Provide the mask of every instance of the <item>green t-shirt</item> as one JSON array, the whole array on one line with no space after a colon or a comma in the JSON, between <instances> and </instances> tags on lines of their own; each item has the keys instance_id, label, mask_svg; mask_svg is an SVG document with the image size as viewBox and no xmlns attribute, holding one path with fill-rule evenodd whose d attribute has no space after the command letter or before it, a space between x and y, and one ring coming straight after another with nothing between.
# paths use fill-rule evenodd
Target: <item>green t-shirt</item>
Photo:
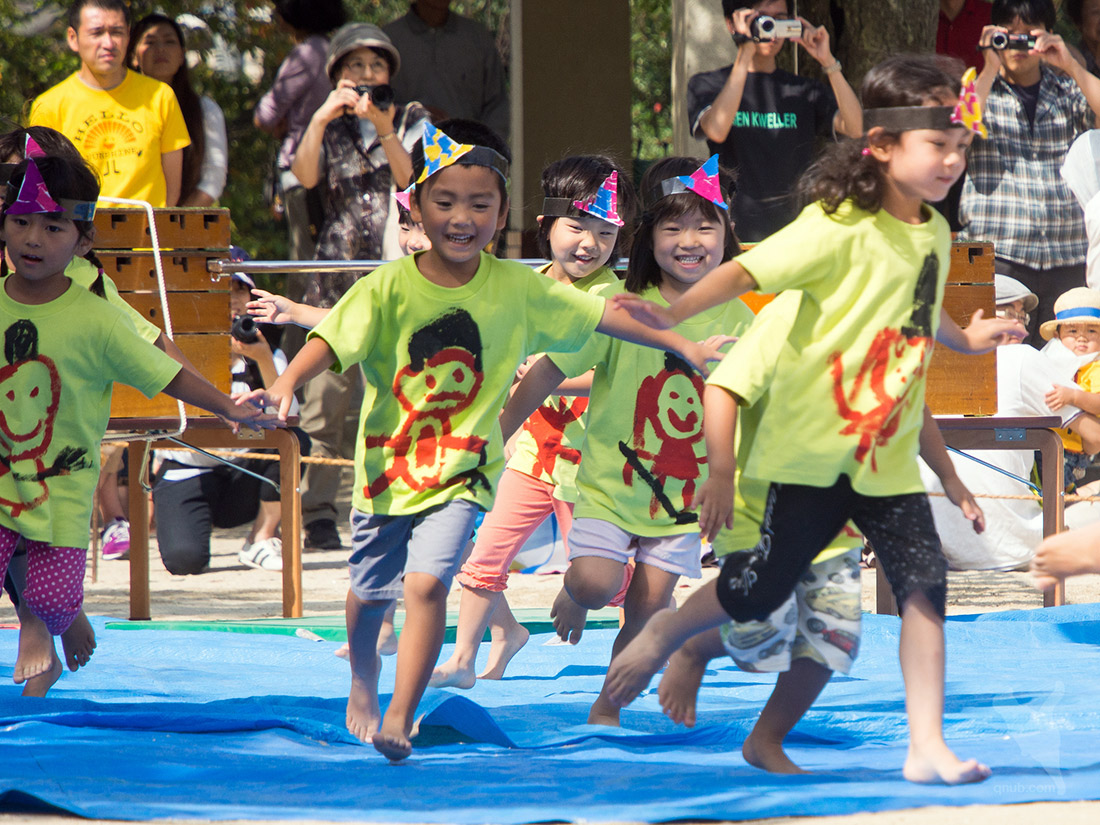
<instances>
[{"instance_id":1,"label":"green t-shirt","mask_svg":"<svg viewBox=\"0 0 1100 825\"><path fill-rule=\"evenodd\" d=\"M580 447L583 441L588 398L555 395L549 397L524 424L517 437L513 454L508 463L508 468L528 475L554 486L553 495L562 501L576 501L576 475L581 456ZM573 283L572 287L587 292L604 285L621 283L612 270L606 266ZM545 273L549 266L539 271Z\"/></svg>"},{"instance_id":2,"label":"green t-shirt","mask_svg":"<svg viewBox=\"0 0 1100 825\"><path fill-rule=\"evenodd\" d=\"M150 397L161 391L176 375L181 365L139 336L122 312L86 290L72 285L58 299L42 305L23 305L11 300L0 282L0 326L3 330L4 353L0 368L0 523L32 540L65 547L86 547L94 493L99 473L99 447L108 423L113 382L129 384Z\"/></svg>"},{"instance_id":3,"label":"green t-shirt","mask_svg":"<svg viewBox=\"0 0 1100 825\"><path fill-rule=\"evenodd\" d=\"M551 355L553 362L569 377L578 376L595 367L585 438L581 450L584 457L577 477L578 499L573 516L599 519L613 523L631 534L650 537L697 532L697 515L690 511L693 495L705 478L706 460L702 424L703 379L678 356L597 334L576 355ZM737 299L697 315L676 327L674 331L695 342L717 334L737 335L751 322L752 313L744 303ZM666 305L656 286L643 291L642 297Z\"/></svg>"},{"instance_id":4,"label":"green t-shirt","mask_svg":"<svg viewBox=\"0 0 1100 825\"><path fill-rule=\"evenodd\" d=\"M758 543L770 481L748 478L741 470L754 448L754 441L763 410L767 405L776 367L782 358L794 356L789 339L800 310L802 292L790 289L779 295L758 313L752 324L708 378L707 383L725 389L737 397L740 404L736 444L737 456L734 496L734 525L732 529L722 529L711 545L718 557L737 551L750 549ZM815 562L823 561L862 544L862 538L851 523L815 558Z\"/></svg>"},{"instance_id":5,"label":"green t-shirt","mask_svg":"<svg viewBox=\"0 0 1100 825\"><path fill-rule=\"evenodd\" d=\"M309 336L321 338L333 351L339 372L360 363L366 380L356 450L356 479L352 504L362 512L408 516L455 499L468 499L488 510L504 463L498 418L519 365L530 354L543 351L576 351L590 338L603 315L604 299L557 283L516 262L503 261L482 253L478 270L470 283L454 289L431 284L417 269L418 254L387 264L354 284Z\"/></svg>"},{"instance_id":6,"label":"green t-shirt","mask_svg":"<svg viewBox=\"0 0 1100 825\"><path fill-rule=\"evenodd\" d=\"M149 321L139 312L121 297L116 285L110 277L103 274L104 296L108 302L122 310L130 319L139 335L148 342L153 343L160 337L161 330ZM89 261L76 256L65 269L65 275L77 285L89 290L99 273Z\"/></svg>"},{"instance_id":7,"label":"green t-shirt","mask_svg":"<svg viewBox=\"0 0 1100 825\"><path fill-rule=\"evenodd\" d=\"M797 288L805 294L789 336L790 347L780 359L744 472L750 477L772 481L827 487L845 473L856 491L866 495L882 496L923 492L916 460L923 418L925 377L937 330L950 253L950 233L945 219L926 206L927 221L918 225L904 223L883 210L871 214L847 202L831 217L817 204L809 205L794 222L737 258L765 293Z\"/></svg>"}]
</instances>

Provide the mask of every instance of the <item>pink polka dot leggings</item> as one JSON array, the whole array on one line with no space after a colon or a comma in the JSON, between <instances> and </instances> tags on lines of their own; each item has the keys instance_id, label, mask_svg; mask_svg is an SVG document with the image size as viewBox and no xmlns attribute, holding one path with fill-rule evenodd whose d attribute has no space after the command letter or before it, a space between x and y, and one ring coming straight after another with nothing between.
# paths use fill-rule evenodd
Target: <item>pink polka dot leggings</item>
<instances>
[{"instance_id":1,"label":"pink polka dot leggings","mask_svg":"<svg viewBox=\"0 0 1100 825\"><path fill-rule=\"evenodd\" d=\"M83 583L86 561L86 548L54 547L46 543L27 540L27 581L22 597L33 613L43 621L52 635L59 635L67 629L80 611L83 601ZM21 535L6 527L0 526L0 571L6 571Z\"/></svg>"}]
</instances>

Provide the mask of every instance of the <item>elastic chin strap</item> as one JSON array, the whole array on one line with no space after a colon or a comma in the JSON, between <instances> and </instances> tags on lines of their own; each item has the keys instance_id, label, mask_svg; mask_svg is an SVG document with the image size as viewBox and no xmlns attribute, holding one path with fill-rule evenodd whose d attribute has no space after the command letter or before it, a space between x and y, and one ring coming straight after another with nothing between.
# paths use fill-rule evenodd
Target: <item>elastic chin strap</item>
<instances>
[{"instance_id":1,"label":"elastic chin strap","mask_svg":"<svg viewBox=\"0 0 1100 825\"><path fill-rule=\"evenodd\" d=\"M870 109L864 110L863 117L864 133L875 127L880 127L890 132L899 132L922 129L943 130L954 128L966 128L960 123L954 122L951 117L955 110L952 106L913 106Z\"/></svg>"}]
</instances>

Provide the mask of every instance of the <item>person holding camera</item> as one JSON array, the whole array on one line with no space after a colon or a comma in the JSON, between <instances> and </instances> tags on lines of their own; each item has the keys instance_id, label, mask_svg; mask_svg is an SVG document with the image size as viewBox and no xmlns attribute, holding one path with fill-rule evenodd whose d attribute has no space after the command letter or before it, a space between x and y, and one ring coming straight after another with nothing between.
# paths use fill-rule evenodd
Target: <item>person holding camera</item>
<instances>
[{"instance_id":1,"label":"person holding camera","mask_svg":"<svg viewBox=\"0 0 1100 825\"><path fill-rule=\"evenodd\" d=\"M1052 318L1055 299L1073 287L1085 285L1087 238L1081 208L1059 173L1074 138L1096 126L1100 115L1100 77L1091 74L1072 56L1061 36L1053 33L1057 13L1051 0L994 0L990 25L984 28L979 43L986 61L975 85L990 137L974 139L968 154L968 167L960 201L960 241L993 242L998 272L1017 279L1038 297L1038 308L1031 314L1029 342L1042 347L1037 328Z\"/></svg>"},{"instance_id":2,"label":"person holding camera","mask_svg":"<svg viewBox=\"0 0 1100 825\"><path fill-rule=\"evenodd\" d=\"M335 32L329 43L325 68L334 90L316 111L304 133L291 169L305 187L322 186L325 217L318 240L315 258L329 260L389 260L402 256L398 243L398 213L391 196L412 184L413 167L409 151L417 144L429 119L427 110L417 102L395 105L390 82L401 66L400 55L382 29L368 23L349 23ZM358 369L339 373L327 371L306 384L301 425L310 435L318 455L329 458L350 458L352 445L344 418L357 413L362 395L362 376ZM302 498L307 547L333 550L343 545L336 527L335 501L339 488L340 466L311 465L305 477ZM311 275L302 301L312 306L330 308L363 273Z\"/></svg>"},{"instance_id":3,"label":"person holding camera","mask_svg":"<svg viewBox=\"0 0 1100 825\"><path fill-rule=\"evenodd\" d=\"M811 162L818 135L862 136L862 112L857 96L845 78L840 63L831 52L828 32L800 18L790 18L788 0L759 0L753 3L722 0L723 14L730 33L739 44L735 62L730 66L694 75L688 83L688 114L693 135L706 138L711 153L717 153L721 164L738 172L737 185L731 204L731 215L739 240L752 242L762 240L794 219L798 209L792 192L796 181ZM799 45L822 66L829 85L779 69L776 60L788 38Z\"/></svg>"},{"instance_id":4,"label":"person holding camera","mask_svg":"<svg viewBox=\"0 0 1100 825\"><path fill-rule=\"evenodd\" d=\"M239 562L249 567L277 571L282 570L281 509L279 490L249 472L279 483L279 462L265 459L238 459L232 465L190 450L157 450L158 466L152 491L159 551L166 569L174 575L200 574L209 570L211 528L233 528L254 520L248 537L238 554ZM239 393L270 386L287 365L287 358L277 344L282 328L254 323L245 306L256 283L245 273L233 273L230 283L232 393ZM302 455L310 454L309 438L296 428L291 428L299 439Z\"/></svg>"}]
</instances>

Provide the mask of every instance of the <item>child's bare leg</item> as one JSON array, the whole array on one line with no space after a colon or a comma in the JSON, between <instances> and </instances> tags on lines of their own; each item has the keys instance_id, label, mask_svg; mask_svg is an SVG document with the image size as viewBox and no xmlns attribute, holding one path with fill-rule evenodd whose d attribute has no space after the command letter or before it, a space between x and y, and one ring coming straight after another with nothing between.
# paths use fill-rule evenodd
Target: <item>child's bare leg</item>
<instances>
[{"instance_id":1,"label":"child's bare leg","mask_svg":"<svg viewBox=\"0 0 1100 825\"><path fill-rule=\"evenodd\" d=\"M730 619L718 600L716 582L712 580L695 591L678 610L666 609L656 613L631 643L612 661L604 686L609 700L622 707L634 700L675 651L694 635L716 627Z\"/></svg>"},{"instance_id":2,"label":"child's bare leg","mask_svg":"<svg viewBox=\"0 0 1100 825\"><path fill-rule=\"evenodd\" d=\"M42 620L32 612L24 599L20 599L19 608L17 612L20 622L17 659L14 670L13 681L18 684L49 673L57 660L53 637ZM59 670L53 681L61 674ZM45 692L30 695L45 695Z\"/></svg>"},{"instance_id":3,"label":"child's bare leg","mask_svg":"<svg viewBox=\"0 0 1100 825\"><path fill-rule=\"evenodd\" d=\"M558 636L564 641L574 644L579 643L585 624L588 611L606 606L618 591L622 584L624 564L615 560L594 556L583 556L573 560L563 577L563 585L551 608L551 617Z\"/></svg>"},{"instance_id":4,"label":"child's bare leg","mask_svg":"<svg viewBox=\"0 0 1100 825\"><path fill-rule=\"evenodd\" d=\"M658 685L658 695L663 712L675 723L693 727L696 721L696 700L707 666L711 660L728 655L717 627L691 637L668 658L668 665Z\"/></svg>"},{"instance_id":5,"label":"child's bare leg","mask_svg":"<svg viewBox=\"0 0 1100 825\"><path fill-rule=\"evenodd\" d=\"M35 676L26 679L21 695L25 697L36 697L41 698L46 696L49 690L58 680L63 672L63 666L54 649L51 636L51 663L48 670Z\"/></svg>"},{"instance_id":6,"label":"child's bare leg","mask_svg":"<svg viewBox=\"0 0 1100 825\"><path fill-rule=\"evenodd\" d=\"M634 639L653 615L661 610L667 609L672 593L679 578L679 574L668 572L641 562L636 567L624 603L624 621L613 645L611 662ZM588 723L611 726L619 726L621 706L612 702L607 695L607 679L590 710Z\"/></svg>"},{"instance_id":7,"label":"child's bare leg","mask_svg":"<svg viewBox=\"0 0 1100 825\"><path fill-rule=\"evenodd\" d=\"M96 647L95 633L84 611L81 609L71 624L60 636L65 656L65 661L70 671L74 671L88 663Z\"/></svg>"},{"instance_id":8,"label":"child's bare leg","mask_svg":"<svg viewBox=\"0 0 1100 825\"><path fill-rule=\"evenodd\" d=\"M377 650L377 639L384 614L391 600L361 601L350 589L346 599L346 617L352 678L347 709L347 726L349 731L363 742L369 742L378 729L381 716L378 699L378 681L381 663Z\"/></svg>"},{"instance_id":9,"label":"child's bare leg","mask_svg":"<svg viewBox=\"0 0 1100 825\"><path fill-rule=\"evenodd\" d=\"M788 758L782 746L786 737L818 697L831 677L832 671L815 661L805 658L797 658L792 662L789 670L780 674L775 687L755 726L743 744L742 753L748 763L772 773L793 774L806 772Z\"/></svg>"},{"instance_id":10,"label":"child's bare leg","mask_svg":"<svg viewBox=\"0 0 1100 825\"><path fill-rule=\"evenodd\" d=\"M410 738L416 709L427 686L442 645L445 631L447 589L441 580L428 573L411 572L406 574L404 582L404 594L406 617L399 639L396 677L393 695L379 729L372 738L375 748L392 761L406 758L412 750Z\"/></svg>"},{"instance_id":11,"label":"child's bare leg","mask_svg":"<svg viewBox=\"0 0 1100 825\"><path fill-rule=\"evenodd\" d=\"M530 633L515 617L505 596L502 594L490 619L491 644L486 669L478 675L477 679L499 680L503 678L505 670L513 657L528 641Z\"/></svg>"},{"instance_id":12,"label":"child's bare leg","mask_svg":"<svg viewBox=\"0 0 1100 825\"><path fill-rule=\"evenodd\" d=\"M392 655L396 653L398 648L398 637L395 628L395 617L397 601L392 599L384 615L377 644L377 652L381 655Z\"/></svg>"},{"instance_id":13,"label":"child's bare leg","mask_svg":"<svg viewBox=\"0 0 1100 825\"><path fill-rule=\"evenodd\" d=\"M943 738L942 723L944 700L944 678L945 650L942 619L924 594L916 593L907 598L902 610L902 623L899 653L906 694L906 704L910 733L910 746L903 773L912 782L956 784L981 781L990 775L990 768L974 760L960 760L949 748Z\"/></svg>"},{"instance_id":14,"label":"child's bare leg","mask_svg":"<svg viewBox=\"0 0 1100 825\"><path fill-rule=\"evenodd\" d=\"M474 665L477 653L487 627L498 603L502 600L503 592L464 586L461 595L454 650L448 660L434 669L429 684L434 687L452 686L464 689L472 688L475 683Z\"/></svg>"},{"instance_id":15,"label":"child's bare leg","mask_svg":"<svg viewBox=\"0 0 1100 825\"><path fill-rule=\"evenodd\" d=\"M1056 584L1058 580L1071 576L1089 573L1100 573L1100 523L1095 523L1080 528L1048 537L1041 543L1031 564L1031 571L1036 578L1038 587L1045 589Z\"/></svg>"}]
</instances>

